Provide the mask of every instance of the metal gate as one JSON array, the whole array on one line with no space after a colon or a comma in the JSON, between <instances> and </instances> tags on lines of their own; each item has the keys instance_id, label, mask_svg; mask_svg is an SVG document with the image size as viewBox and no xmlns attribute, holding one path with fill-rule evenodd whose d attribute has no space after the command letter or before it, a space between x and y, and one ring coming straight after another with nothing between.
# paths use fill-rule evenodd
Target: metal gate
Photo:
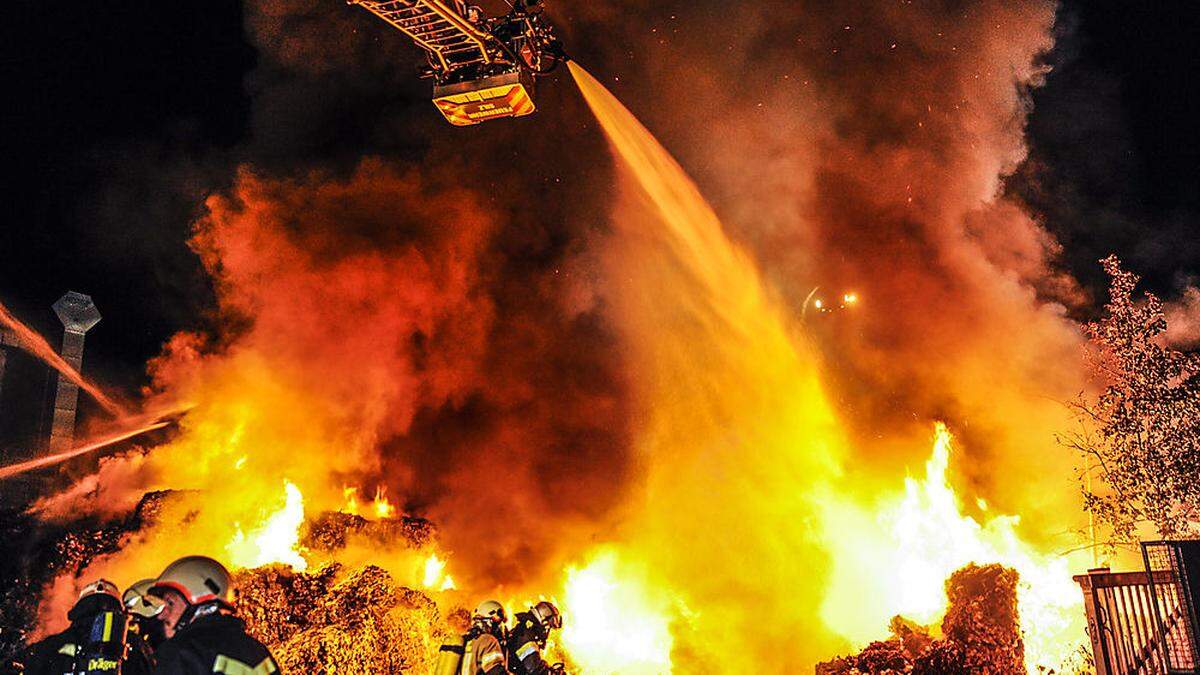
<instances>
[{"instance_id":1,"label":"metal gate","mask_svg":"<svg viewBox=\"0 0 1200 675\"><path fill-rule=\"evenodd\" d=\"M1107 568L1090 569L1088 574L1073 577L1084 593L1085 608L1097 675L1200 675L1196 657L1200 652L1197 636L1196 591L1200 591L1200 542L1143 542L1142 549L1146 571L1113 573Z\"/></svg>"},{"instance_id":2,"label":"metal gate","mask_svg":"<svg viewBox=\"0 0 1200 675\"><path fill-rule=\"evenodd\" d=\"M1108 568L1098 568L1073 578L1083 589L1089 635L1096 664L1096 675L1167 675L1154 611L1153 592L1146 572L1110 572Z\"/></svg>"},{"instance_id":3,"label":"metal gate","mask_svg":"<svg viewBox=\"0 0 1200 675\"><path fill-rule=\"evenodd\" d=\"M1143 557L1151 584L1153 597L1157 598L1155 610L1158 633L1162 638L1166 672L1171 675L1188 675L1198 673L1197 654L1197 634L1196 591L1200 590L1200 541L1159 541L1142 543Z\"/></svg>"}]
</instances>

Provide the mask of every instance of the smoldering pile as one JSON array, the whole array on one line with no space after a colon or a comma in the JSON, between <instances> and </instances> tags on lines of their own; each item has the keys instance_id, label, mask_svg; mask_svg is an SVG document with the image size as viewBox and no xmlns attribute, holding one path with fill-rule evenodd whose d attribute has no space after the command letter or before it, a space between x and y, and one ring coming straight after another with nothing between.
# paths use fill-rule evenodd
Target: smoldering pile
<instances>
[{"instance_id":1,"label":"smoldering pile","mask_svg":"<svg viewBox=\"0 0 1200 675\"><path fill-rule=\"evenodd\" d=\"M942 636L935 639L930 630L896 616L891 623L892 638L871 643L857 655L834 659L816 666L816 675L897 675L903 673L918 675L963 675L983 673L991 675L1019 675L1025 673L1023 641L1021 637L1016 593L1018 575L1015 570L996 564L981 566L970 564L953 573L945 584L949 606L940 627Z\"/></svg>"}]
</instances>

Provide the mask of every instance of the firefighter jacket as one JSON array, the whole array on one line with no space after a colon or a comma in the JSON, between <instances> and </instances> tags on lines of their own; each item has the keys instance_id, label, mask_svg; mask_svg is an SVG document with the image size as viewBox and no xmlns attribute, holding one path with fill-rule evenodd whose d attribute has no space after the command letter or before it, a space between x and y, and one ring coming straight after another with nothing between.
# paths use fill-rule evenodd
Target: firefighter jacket
<instances>
[{"instance_id":1,"label":"firefighter jacket","mask_svg":"<svg viewBox=\"0 0 1200 675\"><path fill-rule=\"evenodd\" d=\"M146 675L150 670L150 664L141 650L126 650L125 616L116 602L110 603L104 597L89 597L82 600L67 614L72 623L65 631L48 637L30 646L22 659L25 675L100 675L120 672L124 675Z\"/></svg>"},{"instance_id":2,"label":"firefighter jacket","mask_svg":"<svg viewBox=\"0 0 1200 675\"><path fill-rule=\"evenodd\" d=\"M215 673L230 675L272 675L280 672L277 663L264 645L246 633L244 621L234 616L220 613L211 613L194 619L158 647L156 668L152 671L155 675L211 675Z\"/></svg>"},{"instance_id":3,"label":"firefighter jacket","mask_svg":"<svg viewBox=\"0 0 1200 675\"><path fill-rule=\"evenodd\" d=\"M467 641L464 655L462 675L510 675L506 662L506 657L502 646L498 639L489 633L482 633Z\"/></svg>"},{"instance_id":4,"label":"firefighter jacket","mask_svg":"<svg viewBox=\"0 0 1200 675\"><path fill-rule=\"evenodd\" d=\"M517 675L543 675L556 672L544 659L542 655L548 635L544 626L526 611L516 615L517 624L510 633L507 643L508 647L508 662L513 673Z\"/></svg>"}]
</instances>

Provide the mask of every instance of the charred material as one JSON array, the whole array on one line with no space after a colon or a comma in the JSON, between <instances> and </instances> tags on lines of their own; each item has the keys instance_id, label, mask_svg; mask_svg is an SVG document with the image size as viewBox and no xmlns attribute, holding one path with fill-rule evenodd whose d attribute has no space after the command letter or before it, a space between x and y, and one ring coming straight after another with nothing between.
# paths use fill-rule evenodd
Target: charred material
<instances>
[{"instance_id":1,"label":"charred material","mask_svg":"<svg viewBox=\"0 0 1200 675\"><path fill-rule=\"evenodd\" d=\"M996 564L981 566L971 564L954 573L947 582L946 589L950 605L942 624L942 630L947 639L963 647L966 666L970 672L992 675L1004 675L1024 673L1024 648L1020 630L1016 593L1018 575L1016 571Z\"/></svg>"},{"instance_id":2,"label":"charred material","mask_svg":"<svg viewBox=\"0 0 1200 675\"><path fill-rule=\"evenodd\" d=\"M430 521L410 516L380 520L369 520L360 516L341 512L326 512L307 523L307 530L302 542L306 548L316 551L332 552L345 547L349 537L358 537L383 546L400 543L412 548L419 548L432 542L436 536L436 529Z\"/></svg>"}]
</instances>

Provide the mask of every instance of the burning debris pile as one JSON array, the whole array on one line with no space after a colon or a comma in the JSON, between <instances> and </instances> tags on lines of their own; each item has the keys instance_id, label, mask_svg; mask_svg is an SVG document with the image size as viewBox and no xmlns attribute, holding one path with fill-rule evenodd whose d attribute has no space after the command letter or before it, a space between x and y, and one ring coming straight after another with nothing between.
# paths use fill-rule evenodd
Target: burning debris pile
<instances>
[{"instance_id":1,"label":"burning debris pile","mask_svg":"<svg viewBox=\"0 0 1200 675\"><path fill-rule=\"evenodd\" d=\"M945 582L949 606L940 626L941 638L934 638L930 630L916 625L898 616L891 623L892 638L872 643L856 655L835 659L817 666L817 675L887 675L905 673L916 675L961 675L980 673L991 675L1016 675L1025 673L1024 648L1020 631L1017 598L1018 573L997 563L981 566L970 564L956 572Z\"/></svg>"},{"instance_id":2,"label":"burning debris pile","mask_svg":"<svg viewBox=\"0 0 1200 675\"><path fill-rule=\"evenodd\" d=\"M295 571L287 565L269 565L238 572L239 613L247 622L248 630L270 647L282 667L289 672L429 672L439 644L452 632L432 599L420 591L400 585L391 573L374 564L355 568L336 562L328 562L310 571ZM437 532L427 520L409 517L370 520L354 514L327 511L306 524L303 547L315 553L333 554L355 541L366 542L379 550L418 549L432 544Z\"/></svg>"},{"instance_id":3,"label":"burning debris pile","mask_svg":"<svg viewBox=\"0 0 1200 675\"><path fill-rule=\"evenodd\" d=\"M429 672L439 644L450 632L433 601L421 592L400 586L388 572L372 564L352 571L338 563L329 563L309 572L297 572L278 564L239 572L237 578L240 590L239 613L247 622L248 630L270 647L285 672L308 673L341 672L356 673Z\"/></svg>"},{"instance_id":4,"label":"burning debris pile","mask_svg":"<svg viewBox=\"0 0 1200 675\"><path fill-rule=\"evenodd\" d=\"M404 586L387 570L372 564L347 565L332 560L349 546L359 546L396 555L413 551L422 556L437 536L432 524L419 518L399 517L371 520L349 513L325 511L301 526L301 547L320 565L304 572L277 563L237 570L238 611L251 633L268 645L287 672L429 672L432 658L443 638L459 627L446 622L433 599L418 590ZM95 569L117 556L133 541L157 528L176 526L175 521L197 516L188 505L198 494L173 490L147 493L130 514L105 522L86 520L52 526L29 516L3 518L6 533L15 541L27 540L31 551L40 551L40 556L15 556L26 563L19 568L5 569L0 584L0 620L6 629L0 635L0 672L4 672L35 635L8 627L39 627L52 632L74 599L76 582L91 580ZM442 587L445 578L439 577L433 581Z\"/></svg>"}]
</instances>

